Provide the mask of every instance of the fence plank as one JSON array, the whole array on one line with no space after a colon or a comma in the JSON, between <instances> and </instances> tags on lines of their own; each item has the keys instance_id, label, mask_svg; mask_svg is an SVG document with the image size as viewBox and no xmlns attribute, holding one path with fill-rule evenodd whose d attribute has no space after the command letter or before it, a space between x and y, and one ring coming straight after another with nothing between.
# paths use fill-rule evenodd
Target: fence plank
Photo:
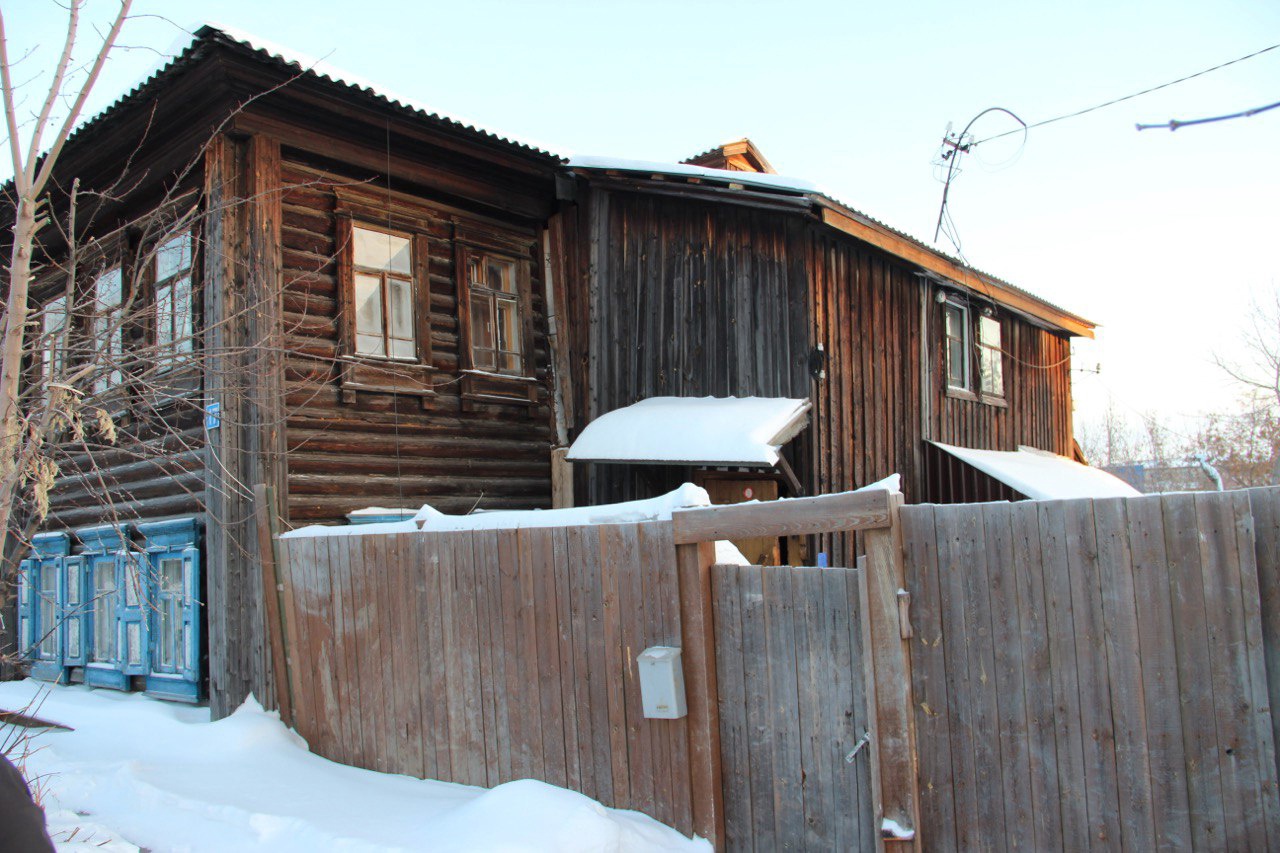
<instances>
[{"instance_id":1,"label":"fence plank","mask_svg":"<svg viewBox=\"0 0 1280 853\"><path fill-rule=\"evenodd\" d=\"M679 581L677 568L667 556L676 553L670 524L644 524L642 528L643 537L641 549L646 558L647 565L645 577L655 579L654 595L661 603L661 642L667 645L682 646L682 619L680 609ZM692 828L694 824L692 807L693 787L690 758L689 725L682 722L665 724L672 790L671 794L673 806L672 819L674 826ZM714 632L714 619L707 629Z\"/></svg>"},{"instance_id":2,"label":"fence plank","mask_svg":"<svg viewBox=\"0 0 1280 853\"><path fill-rule=\"evenodd\" d=\"M564 743L566 762L565 768L566 786L576 790L583 790L582 746L579 740L580 729L576 686L581 678L575 668L574 655L575 636L573 631L572 596L569 575L566 529L554 528L549 531L552 537L552 576L547 580L553 584L552 598L555 603L555 652L559 675L560 702L563 710L561 732ZM591 642L588 636L579 636L578 642ZM499 724L506 726L504 713Z\"/></svg>"},{"instance_id":3,"label":"fence plank","mask_svg":"<svg viewBox=\"0 0 1280 853\"><path fill-rule=\"evenodd\" d=\"M762 573L764 600L765 631L769 681L768 725L772 733L776 837L781 846L798 846L805 837L803 792L799 784L802 774L799 722L797 718L798 690L796 678L796 653L792 628L794 617L791 586L792 572L763 569Z\"/></svg>"},{"instance_id":4,"label":"fence plank","mask_svg":"<svg viewBox=\"0 0 1280 853\"><path fill-rule=\"evenodd\" d=\"M1020 627L1023 634L1024 681L1029 722L1028 739L1031 794L1036 805L1032 814L1032 835L1034 849L1050 850L1060 847L1062 836L1062 815L1058 763L1052 667L1039 514L1037 504L1025 502L1010 507L1011 553L1014 568Z\"/></svg>"},{"instance_id":5,"label":"fence plank","mask_svg":"<svg viewBox=\"0 0 1280 853\"><path fill-rule=\"evenodd\" d=\"M428 691L423 700L430 705L432 722L430 751L433 753L438 775L432 778L452 779L452 733L450 729L449 708L450 686L444 624L443 570L441 550L442 540L438 537L422 537L419 543L420 569L423 574L420 584L421 593L419 597L427 637L425 661L428 668L425 673L423 690Z\"/></svg>"},{"instance_id":6,"label":"fence plank","mask_svg":"<svg viewBox=\"0 0 1280 853\"><path fill-rule=\"evenodd\" d=\"M834 696L832 707L841 709L835 729L832 759L834 765L837 826L835 849L871 850L879 842L880 826L876 819L870 763L865 746L851 764L845 760L871 725L870 709L874 690L863 682L863 658L868 653L863 644L866 618L865 607L859 590L863 580L857 576L864 570L822 571L827 621L823 627L832 637L830 656L832 676L829 682Z\"/></svg>"},{"instance_id":7,"label":"fence plank","mask_svg":"<svg viewBox=\"0 0 1280 853\"><path fill-rule=\"evenodd\" d=\"M1154 497L1126 500L1135 601L1140 603L1136 610L1143 694L1145 698L1147 737L1152 785L1152 812L1159 849L1185 849L1191 846L1190 806L1188 796L1186 755L1182 737L1183 719L1174 634L1176 629L1172 611L1161 497Z\"/></svg>"},{"instance_id":8,"label":"fence plank","mask_svg":"<svg viewBox=\"0 0 1280 853\"><path fill-rule=\"evenodd\" d=\"M1119 801L1120 840L1126 850L1156 850L1157 843L1152 810L1152 783L1148 752L1147 713L1138 630L1137 603L1134 588L1134 569L1128 534L1128 522L1125 499L1095 500L1093 507L1098 550L1098 568L1101 588L1110 694L1115 730L1115 755Z\"/></svg>"},{"instance_id":9,"label":"fence plank","mask_svg":"<svg viewBox=\"0 0 1280 853\"><path fill-rule=\"evenodd\" d=\"M603 642L605 671L612 674L625 674L627 666L624 655L624 636L619 598L619 568L614 555L619 548L612 527L600 527L599 534L601 587L603 594ZM628 769L628 734L625 683L624 678L613 677L606 682L607 689L612 778L615 801L630 803L634 802Z\"/></svg>"},{"instance_id":10,"label":"fence plank","mask_svg":"<svg viewBox=\"0 0 1280 853\"><path fill-rule=\"evenodd\" d=\"M496 576L499 589L497 605L500 625L491 627L492 641L498 646L503 663L503 673L508 709L508 724L505 757L500 751L500 768L504 763L511 779L531 777L532 773L529 743L540 734L531 724L530 715L526 712L529 675L519 619L522 596L520 585L520 539L516 530L496 530Z\"/></svg>"},{"instance_id":11,"label":"fence plank","mask_svg":"<svg viewBox=\"0 0 1280 853\"><path fill-rule=\"evenodd\" d=\"M1233 845L1257 849L1266 848L1266 832L1253 722L1251 678L1244 624L1240 552L1237 544L1236 515L1233 497L1222 492L1195 495L1196 520L1199 531L1200 555L1214 710L1219 748L1217 758L1220 767L1224 816L1224 839ZM1252 542L1247 547L1252 557Z\"/></svg>"},{"instance_id":12,"label":"fence plank","mask_svg":"<svg viewBox=\"0 0 1280 853\"><path fill-rule=\"evenodd\" d=\"M602 533L610 544L609 559L616 569L618 613L620 630L619 671L623 673L624 707L626 724L627 768L633 806L646 813L653 813L655 806L655 750L652 727L644 716L638 678L637 654L644 649L646 612L651 603L645 601L638 563L640 556L635 525L608 526Z\"/></svg>"},{"instance_id":13,"label":"fence plank","mask_svg":"<svg viewBox=\"0 0 1280 853\"><path fill-rule=\"evenodd\" d=\"M795 710L799 731L800 757L803 770L801 777L801 799L804 805L804 848L812 850L835 849L833 824L838 818L834 797L834 778L829 720L841 716L838 705L827 695L830 684L838 676L832 664L824 629L825 603L821 569L790 568L791 581L795 674L798 693Z\"/></svg>"},{"instance_id":14,"label":"fence plank","mask_svg":"<svg viewBox=\"0 0 1280 853\"><path fill-rule=\"evenodd\" d=\"M607 720L601 717L607 709L602 682L603 670L595 661L603 654L597 639L599 627L598 609L592 602L598 595L598 544L585 541L587 529L576 527L567 530L565 539L569 588L572 594L571 613L575 641L573 652L576 681L574 686L579 714L579 743L583 781L583 792L598 799L612 801L611 779L608 767L608 739Z\"/></svg>"},{"instance_id":15,"label":"fence plank","mask_svg":"<svg viewBox=\"0 0 1280 853\"><path fill-rule=\"evenodd\" d=\"M1280 520L1276 513L1280 488L1236 493L1235 500L1248 505L1237 509L1237 538L1241 561L1241 575L1247 654L1251 679L1251 703L1254 713L1254 730L1257 746L1259 786L1264 824L1271 850L1280 849L1280 786L1277 779L1277 747L1276 728L1280 723L1276 700L1280 697L1280 673L1270 680L1268 668L1272 657L1280 656L1280 647L1267 645L1280 640L1274 636L1268 637L1269 622L1280 617L1280 603L1274 596L1280 544ZM1256 500L1260 493L1269 494L1270 501ZM1248 530L1243 523L1246 511L1251 523Z\"/></svg>"},{"instance_id":16,"label":"fence plank","mask_svg":"<svg viewBox=\"0 0 1280 853\"><path fill-rule=\"evenodd\" d=\"M983 533L986 544L985 577L980 580L989 597L992 655L994 665L993 682L998 709L997 729L999 733L1000 767L1005 813L1003 846L1010 850L1034 849L1035 833L1026 831L1023 821L1029 816L1032 827L1036 824L1035 815L1038 805L1032 796L1029 728L1023 675L1026 665L1018 602L1017 567L1013 560L1012 504L988 504L981 507L983 518Z\"/></svg>"},{"instance_id":17,"label":"fence plank","mask_svg":"<svg viewBox=\"0 0 1280 853\"><path fill-rule=\"evenodd\" d=\"M720 724L724 777L731 782L725 786L724 802L725 816L725 845L727 849L748 851L755 850L753 827L752 805L759 795L756 791L757 780L751 775L750 748L747 720L747 700L744 671L745 632L742 620L742 600L741 575L749 568L733 565L713 566L712 577L715 613L716 648L720 711Z\"/></svg>"},{"instance_id":18,"label":"fence plank","mask_svg":"<svg viewBox=\"0 0 1280 853\"><path fill-rule=\"evenodd\" d=\"M539 778L563 788L567 783L567 764L561 684L565 676L560 670L554 559L554 531L551 527L526 531L529 536L527 551L530 557L530 580L533 590L533 622L535 637L537 683L539 691L542 737L543 774Z\"/></svg>"},{"instance_id":19,"label":"fence plank","mask_svg":"<svg viewBox=\"0 0 1280 853\"><path fill-rule=\"evenodd\" d=\"M912 617L915 636L912 642L912 672L919 757L921 833L933 850L956 850L958 845L955 836L955 793L951 750L949 701L945 653L949 640L944 631L941 603L944 599L939 577L938 532L935 525L935 506L904 506L899 513L903 528L907 588L913 599Z\"/></svg>"},{"instance_id":20,"label":"fence plank","mask_svg":"<svg viewBox=\"0 0 1280 853\"><path fill-rule=\"evenodd\" d=\"M500 626L492 616L500 605L496 600L500 577L496 569L497 555L496 538L492 531L478 531L470 537L472 558L471 578L477 621L481 683L482 720L485 736L485 770L486 784L495 785L510 779L510 753L505 664Z\"/></svg>"},{"instance_id":21,"label":"fence plank","mask_svg":"<svg viewBox=\"0 0 1280 853\"><path fill-rule=\"evenodd\" d=\"M1166 496L1162 498L1166 550L1168 561L1179 684L1184 712L1183 736L1187 767L1192 843L1197 850L1221 845L1224 829L1224 812L1216 730L1210 723L1214 714L1208 640L1205 622L1204 598L1194 494Z\"/></svg>"},{"instance_id":22,"label":"fence plank","mask_svg":"<svg viewBox=\"0 0 1280 853\"><path fill-rule=\"evenodd\" d=\"M1067 850L1087 849L1091 844L1087 803L1085 760L1081 720L1082 716L1077 661L1075 616L1073 611L1065 518L1058 503L1041 503L1038 507L1041 530L1041 547L1055 715L1058 779L1062 816L1062 845Z\"/></svg>"},{"instance_id":23,"label":"fence plank","mask_svg":"<svg viewBox=\"0 0 1280 853\"><path fill-rule=\"evenodd\" d=\"M682 647L684 651L687 697L694 827L696 832L716 844L722 844L724 832L723 796L719 733L716 667L710 573L715 548L708 543L676 547L676 566L678 574Z\"/></svg>"},{"instance_id":24,"label":"fence plank","mask_svg":"<svg viewBox=\"0 0 1280 853\"><path fill-rule=\"evenodd\" d=\"M747 664L744 669L748 750L750 765L749 774L753 782L767 782L767 790L753 786L751 836L756 849L771 850L780 848L780 839L776 836L774 771L769 712L771 698L767 673L759 666ZM766 661L768 653L763 578L764 569L757 567L743 567L739 574L741 596L742 650L744 661Z\"/></svg>"},{"instance_id":25,"label":"fence plank","mask_svg":"<svg viewBox=\"0 0 1280 853\"><path fill-rule=\"evenodd\" d=\"M1267 705L1271 708L1272 740L1276 753L1276 775L1271 776L1273 780L1280 776L1280 489L1250 489L1248 493L1255 529L1255 549L1261 619L1261 636L1269 693ZM1280 839L1275 845L1280 850Z\"/></svg>"},{"instance_id":26,"label":"fence plank","mask_svg":"<svg viewBox=\"0 0 1280 853\"><path fill-rule=\"evenodd\" d=\"M939 606L945 639L943 650L948 703L947 712L951 722L949 733L951 752L956 842L958 850L976 847L983 828L974 826L979 807L973 740L977 733L973 718L975 688L972 684L963 591L963 577L968 568L964 560L960 517L956 512L937 513L935 524L938 560ZM959 816L968 816L963 822Z\"/></svg>"},{"instance_id":27,"label":"fence plank","mask_svg":"<svg viewBox=\"0 0 1280 853\"><path fill-rule=\"evenodd\" d=\"M637 559L635 563L633 590L637 592L644 611L636 613L642 633L632 646L629 664L638 671L637 655L646 648L655 645L678 645L678 636L668 636L664 630L664 610L668 604L662 594L661 583L662 575L674 572L668 560L664 566L662 556L657 550L660 539L654 535L653 528L667 526L650 522L633 526ZM676 728L684 728L684 723L642 718L641 725L648 735L650 751L648 755L653 783L654 810L651 814L660 821L669 825L675 822L673 807L674 787L671 747L672 731Z\"/></svg>"},{"instance_id":28,"label":"fence plank","mask_svg":"<svg viewBox=\"0 0 1280 853\"><path fill-rule=\"evenodd\" d=\"M1077 674L1080 693L1080 725L1084 749L1085 789L1091 836L1094 843L1105 845L1120 841L1119 803L1108 664L1098 567L1097 542L1092 500L1073 500L1056 504L1055 509L1063 514L1066 537L1068 571L1075 633Z\"/></svg>"}]
</instances>

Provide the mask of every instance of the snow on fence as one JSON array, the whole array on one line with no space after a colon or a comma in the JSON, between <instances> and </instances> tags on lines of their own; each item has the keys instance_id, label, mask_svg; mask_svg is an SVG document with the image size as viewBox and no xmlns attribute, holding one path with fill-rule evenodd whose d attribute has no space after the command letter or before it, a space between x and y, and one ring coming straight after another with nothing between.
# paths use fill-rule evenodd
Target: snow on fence
<instances>
[{"instance_id":1,"label":"snow on fence","mask_svg":"<svg viewBox=\"0 0 1280 853\"><path fill-rule=\"evenodd\" d=\"M899 515L914 633L910 659L919 762L920 833L929 849L1140 850L1275 849L1280 843L1275 720L1271 710L1280 704L1280 488L1246 491L1089 500L904 507Z\"/></svg>"}]
</instances>

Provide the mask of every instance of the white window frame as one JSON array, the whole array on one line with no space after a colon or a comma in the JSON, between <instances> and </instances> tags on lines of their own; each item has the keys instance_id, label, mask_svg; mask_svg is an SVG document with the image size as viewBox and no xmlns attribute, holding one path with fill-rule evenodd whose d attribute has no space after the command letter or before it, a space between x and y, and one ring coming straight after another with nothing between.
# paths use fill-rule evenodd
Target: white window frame
<instances>
[{"instance_id":1,"label":"white window frame","mask_svg":"<svg viewBox=\"0 0 1280 853\"><path fill-rule=\"evenodd\" d=\"M521 289L521 260L500 253L470 248L466 254L466 268L463 273L466 284L468 322L473 327L468 330L471 366L475 369L513 376L526 376L528 372L528 354L524 352L524 330L525 310ZM510 268L512 291L494 290L483 277L490 260L504 265ZM514 314L515 329L513 339L504 342L500 340L499 305L506 305ZM492 345L488 347L479 346L474 327L477 319L487 326ZM484 303L482 316L477 316L476 306L477 300ZM481 353L491 356L492 364L482 364ZM503 364L504 358L514 360L516 366L508 367ZM473 276L473 268L480 270L480 280Z\"/></svg>"},{"instance_id":2,"label":"white window frame","mask_svg":"<svg viewBox=\"0 0 1280 853\"><path fill-rule=\"evenodd\" d=\"M351 297L354 314L352 321L353 340L352 347L355 356L393 361L415 361L419 359L417 333L415 264L416 239L411 234L352 221L351 274ZM361 264L358 234L362 232L387 235L408 241L410 254L408 274L387 267ZM362 329L357 297L358 282L361 276L376 278L381 312L381 330ZM393 334L393 303L391 292L397 282L407 287L408 337ZM376 337L381 339L381 352L373 351L364 346L363 339ZM396 344L402 344L402 352L396 353Z\"/></svg>"},{"instance_id":3,"label":"white window frame","mask_svg":"<svg viewBox=\"0 0 1280 853\"><path fill-rule=\"evenodd\" d=\"M980 389L983 396L1003 398L1005 394L1005 388L1003 368L1003 333L1001 320L993 315L982 313L978 319L978 326Z\"/></svg>"}]
</instances>

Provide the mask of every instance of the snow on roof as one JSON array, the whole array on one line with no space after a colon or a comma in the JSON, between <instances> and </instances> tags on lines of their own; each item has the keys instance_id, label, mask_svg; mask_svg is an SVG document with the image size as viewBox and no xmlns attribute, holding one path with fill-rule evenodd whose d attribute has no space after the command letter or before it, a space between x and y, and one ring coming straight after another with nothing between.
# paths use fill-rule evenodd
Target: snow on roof
<instances>
[{"instance_id":1,"label":"snow on roof","mask_svg":"<svg viewBox=\"0 0 1280 853\"><path fill-rule=\"evenodd\" d=\"M770 467L778 463L780 447L806 427L810 401L803 399L773 398L716 398L652 397L603 415L590 422L567 452L569 461L623 462L657 464L702 464Z\"/></svg>"},{"instance_id":2,"label":"snow on roof","mask_svg":"<svg viewBox=\"0 0 1280 853\"><path fill-rule=\"evenodd\" d=\"M693 177L757 187L801 193L822 193L817 185L807 180L772 174L716 169L679 163L669 163L592 155L574 155L569 158L569 168L579 168L636 172L648 175L659 174Z\"/></svg>"},{"instance_id":3,"label":"snow on roof","mask_svg":"<svg viewBox=\"0 0 1280 853\"><path fill-rule=\"evenodd\" d=\"M1084 465L1062 456L1034 448L1022 446L1016 451L999 451L972 449L931 442L941 449L1032 499L1043 500L1137 496L1141 493L1117 477L1105 471Z\"/></svg>"}]
</instances>

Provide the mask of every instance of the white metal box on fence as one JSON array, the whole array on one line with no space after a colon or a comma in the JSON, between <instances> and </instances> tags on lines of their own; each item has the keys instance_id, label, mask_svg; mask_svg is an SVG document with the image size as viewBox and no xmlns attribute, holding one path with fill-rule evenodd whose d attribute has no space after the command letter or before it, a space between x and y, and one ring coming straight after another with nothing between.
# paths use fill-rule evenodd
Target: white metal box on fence
<instances>
[{"instance_id":1,"label":"white metal box on fence","mask_svg":"<svg viewBox=\"0 0 1280 853\"><path fill-rule=\"evenodd\" d=\"M678 719L687 715L687 709L680 647L655 646L644 650L637 657L643 710L645 718L668 719Z\"/></svg>"}]
</instances>

